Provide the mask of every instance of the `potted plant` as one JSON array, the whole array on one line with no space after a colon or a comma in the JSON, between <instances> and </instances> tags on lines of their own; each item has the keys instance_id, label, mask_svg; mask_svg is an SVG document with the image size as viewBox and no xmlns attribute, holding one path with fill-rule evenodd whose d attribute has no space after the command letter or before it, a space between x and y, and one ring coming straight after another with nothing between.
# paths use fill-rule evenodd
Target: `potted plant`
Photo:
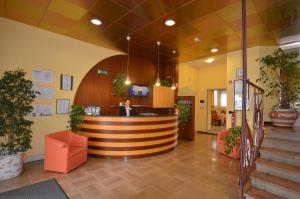
<instances>
[{"instance_id":1,"label":"potted plant","mask_svg":"<svg viewBox=\"0 0 300 199\"><path fill-rule=\"evenodd\" d=\"M238 150L236 151L237 155L236 153L237 157L239 152L239 146L236 146L240 144L239 142L240 140L241 130L241 126L237 126L229 129L227 134L225 135L224 140L224 154L227 155L231 155L236 147Z\"/></svg>"},{"instance_id":2,"label":"potted plant","mask_svg":"<svg viewBox=\"0 0 300 199\"><path fill-rule=\"evenodd\" d=\"M69 114L69 119L68 124L69 124L68 128L69 128L75 133L79 133L81 130L81 126L80 126L83 122L82 116L86 113L85 112L84 107L79 105L72 105L71 110Z\"/></svg>"},{"instance_id":3,"label":"potted plant","mask_svg":"<svg viewBox=\"0 0 300 199\"><path fill-rule=\"evenodd\" d=\"M183 105L178 103L179 104L175 104L175 114L178 114L179 116L179 136L182 138L184 138L184 133L183 133L185 128L185 124L189 122L189 118L190 114L188 108Z\"/></svg>"},{"instance_id":4,"label":"potted plant","mask_svg":"<svg viewBox=\"0 0 300 199\"><path fill-rule=\"evenodd\" d=\"M298 59L297 61L298 54L293 52L289 53L284 52L281 48L275 50L272 54L258 59L257 60L261 65L259 69L260 71L260 76L257 80L257 82L261 82L266 85L266 97L270 96L274 96L278 98L278 103L274 106L273 110L270 114L270 117L274 125L279 126L292 127L297 118L297 112L293 109L296 101L299 97L298 91L300 78L298 66L300 62Z\"/></svg>"},{"instance_id":5,"label":"potted plant","mask_svg":"<svg viewBox=\"0 0 300 199\"><path fill-rule=\"evenodd\" d=\"M126 87L125 83L124 83L126 79L126 76L123 74L122 73L118 73L114 79L113 81L113 85L112 90L113 90L113 94L117 96L121 96L125 91Z\"/></svg>"},{"instance_id":6,"label":"potted plant","mask_svg":"<svg viewBox=\"0 0 300 199\"><path fill-rule=\"evenodd\" d=\"M0 180L8 179L17 176L21 173L23 166L23 161L22 156L25 151L31 148L32 133L31 126L33 122L25 118L31 112L33 108L31 105L35 98L38 92L32 90L33 85L32 81L25 79L25 72L19 68L14 71L6 71L0 81L0 124L0 163Z\"/></svg>"}]
</instances>

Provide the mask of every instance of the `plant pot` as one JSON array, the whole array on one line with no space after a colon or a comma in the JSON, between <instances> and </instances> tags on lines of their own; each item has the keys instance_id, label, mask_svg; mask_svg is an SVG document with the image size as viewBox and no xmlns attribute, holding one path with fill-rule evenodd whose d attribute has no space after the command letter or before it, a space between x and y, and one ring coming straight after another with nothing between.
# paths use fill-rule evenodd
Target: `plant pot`
<instances>
[{"instance_id":1,"label":"plant pot","mask_svg":"<svg viewBox=\"0 0 300 199\"><path fill-rule=\"evenodd\" d=\"M277 109L275 110L271 111L269 115L274 126L287 127L293 127L294 124L297 119L297 112L291 109Z\"/></svg>"},{"instance_id":2,"label":"plant pot","mask_svg":"<svg viewBox=\"0 0 300 199\"><path fill-rule=\"evenodd\" d=\"M12 178L17 176L22 172L23 166L23 161L22 154L20 151L19 153L11 155L0 156L0 180L4 180Z\"/></svg>"}]
</instances>

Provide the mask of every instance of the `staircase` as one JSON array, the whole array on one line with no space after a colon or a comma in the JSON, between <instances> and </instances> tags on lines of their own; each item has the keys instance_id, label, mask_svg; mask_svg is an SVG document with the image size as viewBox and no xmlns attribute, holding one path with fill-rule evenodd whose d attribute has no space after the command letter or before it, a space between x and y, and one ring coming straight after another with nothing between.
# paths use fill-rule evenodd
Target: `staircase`
<instances>
[{"instance_id":1,"label":"staircase","mask_svg":"<svg viewBox=\"0 0 300 199\"><path fill-rule=\"evenodd\" d=\"M245 192L246 199L280 199L284 198L289 199L300 199L300 129L293 128L295 129L273 129L267 132L263 141L261 151L260 150L261 156L256 162L256 169L251 176L251 187Z\"/></svg>"}]
</instances>

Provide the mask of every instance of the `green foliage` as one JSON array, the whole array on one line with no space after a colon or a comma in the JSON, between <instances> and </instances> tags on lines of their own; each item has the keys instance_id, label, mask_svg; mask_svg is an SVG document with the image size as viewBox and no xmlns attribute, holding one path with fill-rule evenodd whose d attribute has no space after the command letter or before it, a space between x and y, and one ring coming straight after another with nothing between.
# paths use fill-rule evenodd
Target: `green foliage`
<instances>
[{"instance_id":1,"label":"green foliage","mask_svg":"<svg viewBox=\"0 0 300 199\"><path fill-rule=\"evenodd\" d=\"M275 107L286 108L290 108L294 106L295 102L298 98L298 89L300 77L298 65L299 65L300 61L296 60L299 54L295 53L286 53L280 48L275 50L272 54L258 59L257 60L261 65L259 69L260 71L260 77L255 81L261 82L267 86L266 96L274 96L278 97L279 102Z\"/></svg>"},{"instance_id":2,"label":"green foliage","mask_svg":"<svg viewBox=\"0 0 300 199\"><path fill-rule=\"evenodd\" d=\"M189 117L190 115L188 108L186 107L182 104L175 104L175 107L179 109L179 124L182 125L183 125L189 121Z\"/></svg>"},{"instance_id":3,"label":"green foliage","mask_svg":"<svg viewBox=\"0 0 300 199\"><path fill-rule=\"evenodd\" d=\"M31 144L32 134L31 126L33 122L24 118L31 112L33 108L31 105L35 98L38 92L32 90L33 85L32 81L25 79L25 72L18 68L17 70L11 71L6 71L3 76L0 80L0 124L0 155L10 155L19 152L23 152L31 148Z\"/></svg>"},{"instance_id":4,"label":"green foliage","mask_svg":"<svg viewBox=\"0 0 300 199\"><path fill-rule=\"evenodd\" d=\"M70 128L73 132L78 133L81 131L81 127L80 126L83 122L83 118L82 118L85 113L84 107L79 105L72 105L71 110L69 114L69 119L68 124L69 124L68 128Z\"/></svg>"},{"instance_id":5,"label":"green foliage","mask_svg":"<svg viewBox=\"0 0 300 199\"><path fill-rule=\"evenodd\" d=\"M112 86L113 94L119 96L120 96L125 92L126 86L124 82L125 82L126 78L126 76L124 74L120 73L118 73L114 79L113 82L113 88Z\"/></svg>"},{"instance_id":6,"label":"green foliage","mask_svg":"<svg viewBox=\"0 0 300 199\"><path fill-rule=\"evenodd\" d=\"M237 140L240 138L241 132L241 127L239 126L235 126L237 127L233 127L229 129L229 133L225 136L224 141L225 150L224 151L225 155L229 155L233 150L233 149L236 145Z\"/></svg>"}]
</instances>

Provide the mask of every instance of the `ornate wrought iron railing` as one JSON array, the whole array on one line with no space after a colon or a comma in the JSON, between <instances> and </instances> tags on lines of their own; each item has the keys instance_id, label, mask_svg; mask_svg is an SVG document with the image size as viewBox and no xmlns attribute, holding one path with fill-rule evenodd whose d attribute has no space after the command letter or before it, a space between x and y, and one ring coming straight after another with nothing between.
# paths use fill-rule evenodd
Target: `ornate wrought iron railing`
<instances>
[{"instance_id":1,"label":"ornate wrought iron railing","mask_svg":"<svg viewBox=\"0 0 300 199\"><path fill-rule=\"evenodd\" d=\"M261 145L264 135L263 127L264 123L263 118L263 100L264 90L247 80L247 31L246 4L246 0L242 0L242 46L243 74L243 81L242 104L242 131L241 136L240 159L240 164L239 187L239 197L240 199L244 198L244 188L247 183L255 164L255 160L257 159ZM251 111L247 111L248 109L250 110L250 104L254 104ZM252 122L249 118L249 115L252 111ZM250 98L249 93L253 93L252 94ZM248 125L251 121L252 125Z\"/></svg>"},{"instance_id":2,"label":"ornate wrought iron railing","mask_svg":"<svg viewBox=\"0 0 300 199\"><path fill-rule=\"evenodd\" d=\"M249 96L247 96L246 105L246 110L249 110L246 114L246 118L241 118L245 120L246 129L242 130L240 154L240 173L239 180L240 194L240 198L243 198L244 192L244 188L248 181L252 171L254 170L255 162L259 155L259 151L264 137L264 131L263 108L264 90L248 80L246 80Z\"/></svg>"}]
</instances>

